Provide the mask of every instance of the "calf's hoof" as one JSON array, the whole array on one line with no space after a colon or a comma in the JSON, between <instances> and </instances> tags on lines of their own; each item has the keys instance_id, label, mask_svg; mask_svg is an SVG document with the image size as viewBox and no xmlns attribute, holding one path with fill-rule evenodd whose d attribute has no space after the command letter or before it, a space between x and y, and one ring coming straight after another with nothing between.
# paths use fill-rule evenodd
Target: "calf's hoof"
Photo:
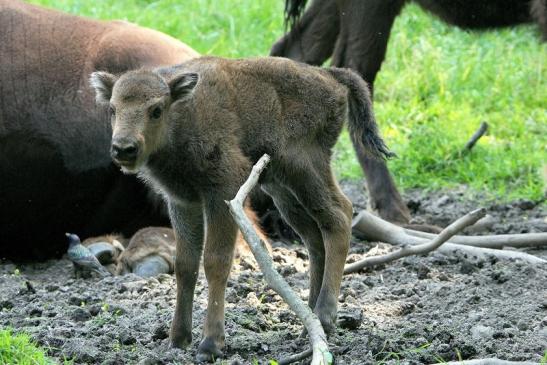
<instances>
[{"instance_id":1,"label":"calf's hoof","mask_svg":"<svg viewBox=\"0 0 547 365\"><path fill-rule=\"evenodd\" d=\"M319 305L316 306L314 311L318 317L326 334L328 335L335 332L336 328L336 323L337 313L336 306L332 307L327 305L323 306Z\"/></svg>"},{"instance_id":2,"label":"calf's hoof","mask_svg":"<svg viewBox=\"0 0 547 365\"><path fill-rule=\"evenodd\" d=\"M170 342L169 344L170 348L174 348L183 349L187 348L192 342L192 336L191 332L186 332L184 333L179 335L175 335L171 334L170 338Z\"/></svg>"},{"instance_id":3,"label":"calf's hoof","mask_svg":"<svg viewBox=\"0 0 547 365\"><path fill-rule=\"evenodd\" d=\"M209 337L203 339L198 348L198 353L195 359L199 362L213 362L217 359L222 357L222 352L217 345L213 339Z\"/></svg>"}]
</instances>

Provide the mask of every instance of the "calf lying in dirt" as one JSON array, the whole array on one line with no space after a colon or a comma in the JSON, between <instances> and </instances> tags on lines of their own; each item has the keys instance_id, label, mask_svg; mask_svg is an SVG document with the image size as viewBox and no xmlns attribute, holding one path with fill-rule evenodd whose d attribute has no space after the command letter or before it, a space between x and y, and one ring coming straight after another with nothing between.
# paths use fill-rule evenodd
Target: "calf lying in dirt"
<instances>
[{"instance_id":1,"label":"calf lying in dirt","mask_svg":"<svg viewBox=\"0 0 547 365\"><path fill-rule=\"evenodd\" d=\"M118 258L116 270L116 275L126 274L132 272L143 277L149 277L157 275L161 273L172 273L174 268L175 246L175 237L172 229L164 227L147 227L136 232L131 239L127 247Z\"/></svg>"},{"instance_id":2,"label":"calf lying in dirt","mask_svg":"<svg viewBox=\"0 0 547 365\"><path fill-rule=\"evenodd\" d=\"M334 330L337 308L337 301L351 232L352 204L341 191L330 168L332 151L349 111L349 129L359 142L357 147L377 157L389 156L389 152L378 134L366 83L352 71L341 69L322 69L279 58L233 60L207 57L190 61L174 67L151 70L144 69L128 72L118 77L104 72L92 73L91 80L98 102L110 103L113 128L111 155L125 173L136 173L165 196L177 240L175 272L177 281L177 303L171 329L171 344L176 347L188 346L192 339L192 305L201 254L204 248L204 268L209 287L207 317L198 351L198 361L208 360L220 356L224 341L224 294L232 262L237 229L225 202L233 197L250 172L252 166L265 152L271 155L271 163L259 182L261 188L270 195L285 219L303 239L310 253L310 287L309 304L318 315L326 331Z\"/></svg>"}]
</instances>

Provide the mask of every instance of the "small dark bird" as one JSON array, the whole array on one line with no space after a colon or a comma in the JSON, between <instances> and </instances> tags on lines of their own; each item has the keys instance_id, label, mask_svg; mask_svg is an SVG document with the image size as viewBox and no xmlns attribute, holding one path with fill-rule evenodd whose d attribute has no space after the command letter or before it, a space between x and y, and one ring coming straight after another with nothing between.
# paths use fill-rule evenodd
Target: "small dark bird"
<instances>
[{"instance_id":1,"label":"small dark bird","mask_svg":"<svg viewBox=\"0 0 547 365\"><path fill-rule=\"evenodd\" d=\"M75 269L75 275L77 278L85 276L85 274L91 271L95 272L104 277L113 275L105 269L89 249L81 244L80 238L75 234L66 233L69 243L69 247L67 253L69 259L73 262Z\"/></svg>"}]
</instances>

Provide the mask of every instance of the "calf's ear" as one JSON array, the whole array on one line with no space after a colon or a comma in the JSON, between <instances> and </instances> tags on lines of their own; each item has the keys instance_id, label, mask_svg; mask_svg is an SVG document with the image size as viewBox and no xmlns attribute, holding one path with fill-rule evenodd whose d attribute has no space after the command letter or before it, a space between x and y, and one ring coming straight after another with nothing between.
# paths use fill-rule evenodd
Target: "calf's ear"
<instances>
[{"instance_id":1,"label":"calf's ear","mask_svg":"<svg viewBox=\"0 0 547 365\"><path fill-rule=\"evenodd\" d=\"M173 101L180 100L185 98L191 94L199 79L199 75L196 73L183 73L175 77L169 82L169 86L171 95Z\"/></svg>"},{"instance_id":2,"label":"calf's ear","mask_svg":"<svg viewBox=\"0 0 547 365\"><path fill-rule=\"evenodd\" d=\"M97 103L104 104L108 104L112 95L112 90L117 78L116 76L107 72L98 71L92 73L89 80L91 87L95 89Z\"/></svg>"}]
</instances>

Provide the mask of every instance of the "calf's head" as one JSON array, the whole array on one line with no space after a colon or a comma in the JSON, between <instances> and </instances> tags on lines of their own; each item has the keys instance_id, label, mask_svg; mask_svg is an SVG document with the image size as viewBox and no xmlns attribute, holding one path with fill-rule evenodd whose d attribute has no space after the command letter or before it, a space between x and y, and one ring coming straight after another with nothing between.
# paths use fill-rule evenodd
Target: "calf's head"
<instances>
[{"instance_id":1,"label":"calf's head","mask_svg":"<svg viewBox=\"0 0 547 365\"><path fill-rule=\"evenodd\" d=\"M167 143L170 126L168 111L172 104L176 102L183 102L189 99L198 80L198 75L194 73L182 73L167 81L161 75L149 70L129 71L119 77L105 72L95 72L91 74L90 83L95 90L97 103L109 105L113 132L110 153L115 163L119 165L124 173L136 173L146 162L149 156Z\"/></svg>"}]
</instances>

